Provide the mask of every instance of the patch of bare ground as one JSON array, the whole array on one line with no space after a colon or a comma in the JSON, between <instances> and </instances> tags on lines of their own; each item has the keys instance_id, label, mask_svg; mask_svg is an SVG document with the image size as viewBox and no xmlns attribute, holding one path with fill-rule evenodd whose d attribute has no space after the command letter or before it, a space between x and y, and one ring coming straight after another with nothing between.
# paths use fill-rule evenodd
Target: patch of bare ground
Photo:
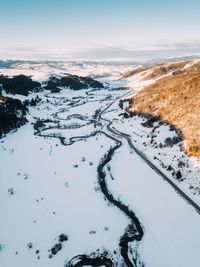
<instances>
[{"instance_id":1,"label":"patch of bare ground","mask_svg":"<svg viewBox=\"0 0 200 267\"><path fill-rule=\"evenodd\" d=\"M132 98L132 103L127 110L131 112L144 113L158 117L162 120L174 125L181 131L183 136L185 149L189 155L200 158L200 61L192 62L182 62L166 66L171 73L172 74L162 77L154 82L155 83L145 87ZM164 71L160 70L148 77L157 77L161 72L161 76ZM189 64L186 69L186 64Z\"/></svg>"}]
</instances>

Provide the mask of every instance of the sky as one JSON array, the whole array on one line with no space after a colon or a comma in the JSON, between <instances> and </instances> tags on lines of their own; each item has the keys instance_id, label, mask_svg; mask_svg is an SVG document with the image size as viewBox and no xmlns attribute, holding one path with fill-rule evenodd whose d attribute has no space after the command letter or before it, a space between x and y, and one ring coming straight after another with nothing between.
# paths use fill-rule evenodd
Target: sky
<instances>
[{"instance_id":1,"label":"sky","mask_svg":"<svg viewBox=\"0 0 200 267\"><path fill-rule=\"evenodd\" d=\"M0 0L0 57L6 57L13 56L18 57L23 56L44 56L49 57L53 55L59 57L64 55L67 57L99 57L103 58L109 56L114 57L135 57L137 51L140 55L142 50L156 51L159 49L166 52L166 50L183 49L183 53L200 53L200 38L199 34L200 16L199 17L200 4L200 0L89 0Z\"/></svg>"}]
</instances>

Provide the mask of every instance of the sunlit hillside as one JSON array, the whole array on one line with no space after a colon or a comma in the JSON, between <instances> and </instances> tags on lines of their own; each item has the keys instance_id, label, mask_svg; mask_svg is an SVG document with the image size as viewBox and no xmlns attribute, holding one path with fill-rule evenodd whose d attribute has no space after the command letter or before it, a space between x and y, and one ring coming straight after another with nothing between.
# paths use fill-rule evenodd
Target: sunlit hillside
<instances>
[{"instance_id":1,"label":"sunlit hillside","mask_svg":"<svg viewBox=\"0 0 200 267\"><path fill-rule=\"evenodd\" d=\"M128 110L138 112L154 115L152 116L159 116L161 120L163 120L175 125L182 132L186 151L193 156L200 157L200 65L199 61L190 62L184 62L173 64L169 64L160 66L152 67L152 69L148 69L148 74L145 75L144 79L158 78L155 82L141 90L138 94L133 97L133 104ZM164 75L160 79L160 75Z\"/></svg>"}]
</instances>

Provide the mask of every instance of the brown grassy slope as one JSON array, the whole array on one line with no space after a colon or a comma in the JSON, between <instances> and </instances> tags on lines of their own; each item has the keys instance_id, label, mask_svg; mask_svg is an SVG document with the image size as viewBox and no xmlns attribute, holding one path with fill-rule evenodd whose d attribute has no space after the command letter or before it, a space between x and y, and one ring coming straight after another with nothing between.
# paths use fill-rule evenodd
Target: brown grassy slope
<instances>
[{"instance_id":1,"label":"brown grassy slope","mask_svg":"<svg viewBox=\"0 0 200 267\"><path fill-rule=\"evenodd\" d=\"M184 68L187 64L191 63L191 61L184 61L182 62L172 63L163 65L161 66L157 66L152 68L149 74L147 74L144 78L144 80L156 79L164 75L166 75L170 73L173 73L173 75L176 75L181 73L185 71Z\"/></svg>"},{"instance_id":2,"label":"brown grassy slope","mask_svg":"<svg viewBox=\"0 0 200 267\"><path fill-rule=\"evenodd\" d=\"M140 67L133 70L129 71L125 73L124 74L122 78L128 78L138 74L142 74L140 75L143 76L143 80L147 80L154 79L158 78L162 76L173 72L175 75L185 70L183 68L188 64L192 62L190 61L181 61L183 62L167 63L162 63L151 66L145 67Z\"/></svg>"},{"instance_id":3,"label":"brown grassy slope","mask_svg":"<svg viewBox=\"0 0 200 267\"><path fill-rule=\"evenodd\" d=\"M128 78L141 73L145 75L146 74L148 73L146 72L152 69L152 66L148 66L150 67L143 67L135 68L134 70L128 71L127 72L123 74L122 79ZM154 66L154 67L157 66L161 66L165 64L163 63L159 64Z\"/></svg>"},{"instance_id":4,"label":"brown grassy slope","mask_svg":"<svg viewBox=\"0 0 200 267\"><path fill-rule=\"evenodd\" d=\"M137 95L133 97L133 106L128 110L133 111L140 112L158 116L163 120L175 125L179 129L181 130L185 141L185 147L187 152L191 155L198 157L200 157L200 71L199 64L196 64L190 68L186 71L175 76L172 75L164 77L158 80L153 84L147 87L140 91Z\"/></svg>"}]
</instances>

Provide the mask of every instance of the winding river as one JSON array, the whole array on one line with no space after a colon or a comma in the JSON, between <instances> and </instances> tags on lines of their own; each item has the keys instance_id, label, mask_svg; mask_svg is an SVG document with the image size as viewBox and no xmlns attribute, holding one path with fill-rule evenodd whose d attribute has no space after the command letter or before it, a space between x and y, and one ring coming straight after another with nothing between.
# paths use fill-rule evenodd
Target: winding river
<instances>
[{"instance_id":1,"label":"winding river","mask_svg":"<svg viewBox=\"0 0 200 267\"><path fill-rule=\"evenodd\" d=\"M130 223L121 237L119 241L119 247L122 258L125 266L132 267L138 267L138 259L132 255L131 260L129 254L129 243L133 242L137 242L141 241L144 234L143 227L135 213L131 210L124 204L120 200L115 198L108 188L106 180L106 173L104 170L106 165L111 161L113 156L118 149L122 146L122 141L118 138L120 133L115 133L111 127L112 122L106 119L102 116L110 107L116 100L114 100L101 111L96 118L96 122L102 123L102 121L106 122L107 126L106 126L108 133L104 131L98 130L88 136L75 136L70 138L70 142L66 144L64 137L60 137L49 135L42 132L51 129L58 129L59 126L53 127L47 127L42 129L38 128L35 134L42 137L50 137L59 138L61 143L66 146L71 145L75 142L76 139L82 139L97 135L98 134L104 134L108 138L112 139L115 143L115 146L111 147L107 153L102 159L97 168L97 175L98 183L100 187L101 191L105 198L127 216L130 221ZM115 264L112 257L108 257L107 255L103 255L92 257L82 254L84 255L78 255L74 257L68 262L65 265L65 267L76 267L89 265L92 266L115 266ZM58 112L53 115L57 122L59 119ZM126 138L122 134L121 137ZM123 95L124 97L127 93Z\"/></svg>"}]
</instances>

